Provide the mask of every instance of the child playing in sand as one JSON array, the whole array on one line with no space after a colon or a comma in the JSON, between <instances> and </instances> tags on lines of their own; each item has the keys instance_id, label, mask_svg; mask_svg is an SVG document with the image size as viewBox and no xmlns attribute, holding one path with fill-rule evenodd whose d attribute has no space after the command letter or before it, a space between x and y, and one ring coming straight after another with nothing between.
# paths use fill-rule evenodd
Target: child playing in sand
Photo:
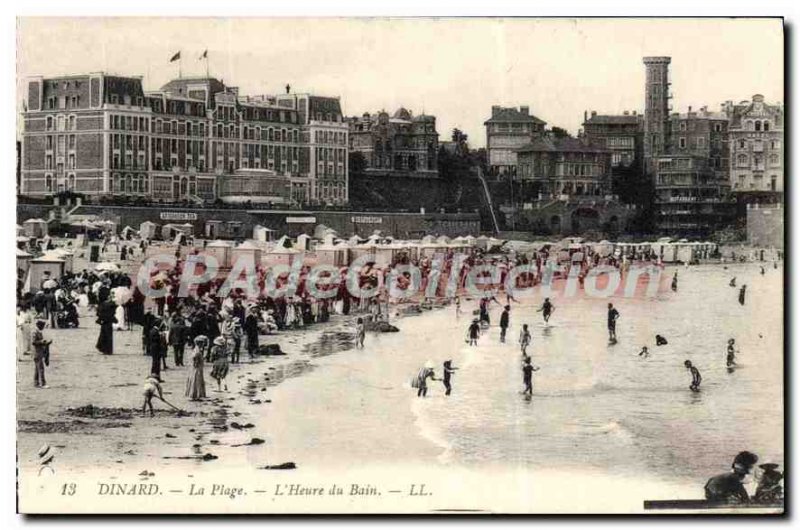
<instances>
[{"instance_id":1,"label":"child playing in sand","mask_svg":"<svg viewBox=\"0 0 800 530\"><path fill-rule=\"evenodd\" d=\"M144 415L149 406L151 418L154 416L154 409L152 404L152 400L156 395L163 400L163 393L160 379L157 374L152 374L146 378L143 391L144 399L142 412Z\"/></svg>"}]
</instances>

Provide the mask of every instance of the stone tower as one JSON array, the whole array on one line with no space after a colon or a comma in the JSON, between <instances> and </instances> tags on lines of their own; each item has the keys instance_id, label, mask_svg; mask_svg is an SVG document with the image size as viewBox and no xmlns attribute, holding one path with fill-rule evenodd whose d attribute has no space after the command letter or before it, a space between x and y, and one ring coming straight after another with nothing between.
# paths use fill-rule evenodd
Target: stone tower
<instances>
[{"instance_id":1,"label":"stone tower","mask_svg":"<svg viewBox=\"0 0 800 530\"><path fill-rule=\"evenodd\" d=\"M643 61L646 67L646 75L644 125L644 152L645 170L651 174L653 170L653 160L668 150L669 134L669 100L671 96L669 92L669 65L671 61L670 57L660 56L658 57L644 57Z\"/></svg>"}]
</instances>

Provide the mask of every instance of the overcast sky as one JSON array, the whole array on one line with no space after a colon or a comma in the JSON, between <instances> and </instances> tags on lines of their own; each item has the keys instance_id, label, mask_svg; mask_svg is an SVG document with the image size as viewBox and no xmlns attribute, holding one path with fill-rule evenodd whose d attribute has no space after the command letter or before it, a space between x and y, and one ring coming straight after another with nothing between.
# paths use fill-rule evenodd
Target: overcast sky
<instances>
[{"instance_id":1,"label":"overcast sky","mask_svg":"<svg viewBox=\"0 0 800 530\"><path fill-rule=\"evenodd\" d=\"M345 114L356 115L383 109L392 112L401 106L436 116L440 137L448 140L453 127L464 129L474 147L485 145L484 121L490 116L491 105L528 105L532 113L549 123L576 133L582 124L584 109L613 114L628 110L644 110L644 55L670 55L674 111L706 105L716 111L724 100L740 101L760 92L769 101L783 101L783 38L781 20L715 19L355 19L22 18L18 25L18 79L31 75L51 76L99 71L144 77L145 90L155 90L178 74L177 64L167 62L174 53L181 51L183 76L205 75L205 64L197 59L208 48L210 74L240 89L240 94L280 93L287 82L293 90L341 97Z\"/></svg>"}]
</instances>

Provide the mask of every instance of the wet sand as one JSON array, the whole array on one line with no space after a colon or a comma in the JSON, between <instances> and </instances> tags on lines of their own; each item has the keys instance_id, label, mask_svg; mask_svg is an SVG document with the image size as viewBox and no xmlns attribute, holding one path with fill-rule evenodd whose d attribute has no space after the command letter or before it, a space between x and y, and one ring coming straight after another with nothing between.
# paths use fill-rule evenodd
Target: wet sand
<instances>
[{"instance_id":1,"label":"wet sand","mask_svg":"<svg viewBox=\"0 0 800 530\"><path fill-rule=\"evenodd\" d=\"M179 413L157 399L152 400L156 411L154 418L141 412L143 383L150 370L151 359L141 352L141 328L135 326L134 331L114 331L114 355L103 356L93 348L99 331L93 315L82 310L81 329L45 330L52 340L50 365L46 370L48 388L38 389L33 386L33 364L31 356L23 356L17 362L17 400L18 450L21 468L31 470L37 468L36 451L45 444L50 444L57 454L53 465L62 474L79 474L91 468L108 470L109 476L141 469L161 468L170 473L190 473L196 462L211 461L213 456L224 459L243 446L263 443L267 431L275 428L264 420L270 415L263 409L271 406L270 389L287 378L296 377L311 369L312 358L349 348L353 339L349 317L332 317L331 322L260 337L260 344L279 343L286 356L259 357L252 363L244 352L240 364L231 364L227 380L228 391L218 392L216 382L210 377L211 365L207 363L205 369L207 399L192 403L184 394L189 367L175 367L171 350L162 376L165 399L184 411Z\"/></svg>"}]
</instances>

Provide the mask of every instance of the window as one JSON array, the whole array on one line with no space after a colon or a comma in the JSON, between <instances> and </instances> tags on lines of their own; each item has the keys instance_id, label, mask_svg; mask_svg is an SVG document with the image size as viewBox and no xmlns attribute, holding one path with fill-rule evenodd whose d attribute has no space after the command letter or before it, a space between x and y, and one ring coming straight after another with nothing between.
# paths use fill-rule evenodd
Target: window
<instances>
[{"instance_id":1,"label":"window","mask_svg":"<svg viewBox=\"0 0 800 530\"><path fill-rule=\"evenodd\" d=\"M755 121L755 131L761 131L761 121L757 121L759 120Z\"/></svg>"},{"instance_id":2,"label":"window","mask_svg":"<svg viewBox=\"0 0 800 530\"><path fill-rule=\"evenodd\" d=\"M698 137L697 140L697 147L700 148L704 148L705 146L705 138L703 137Z\"/></svg>"},{"instance_id":3,"label":"window","mask_svg":"<svg viewBox=\"0 0 800 530\"><path fill-rule=\"evenodd\" d=\"M116 94L111 94L110 99L111 103L116 105L118 102L118 98Z\"/></svg>"},{"instance_id":4,"label":"window","mask_svg":"<svg viewBox=\"0 0 800 530\"><path fill-rule=\"evenodd\" d=\"M746 141L744 140L740 140L739 143L739 148L741 149L745 149L746 147Z\"/></svg>"},{"instance_id":5,"label":"window","mask_svg":"<svg viewBox=\"0 0 800 530\"><path fill-rule=\"evenodd\" d=\"M53 146L53 136L47 136L46 139L46 149L48 150L52 150Z\"/></svg>"},{"instance_id":6,"label":"window","mask_svg":"<svg viewBox=\"0 0 800 530\"><path fill-rule=\"evenodd\" d=\"M680 122L680 126L679 127L681 131L686 131L687 129L687 123L685 122Z\"/></svg>"},{"instance_id":7,"label":"window","mask_svg":"<svg viewBox=\"0 0 800 530\"><path fill-rule=\"evenodd\" d=\"M741 167L746 166L747 166L748 162L748 158L745 154L741 154L737 156L737 165Z\"/></svg>"},{"instance_id":8,"label":"window","mask_svg":"<svg viewBox=\"0 0 800 530\"><path fill-rule=\"evenodd\" d=\"M768 121L764 121L763 126L763 130L765 131L769 131L769 123Z\"/></svg>"},{"instance_id":9,"label":"window","mask_svg":"<svg viewBox=\"0 0 800 530\"><path fill-rule=\"evenodd\" d=\"M53 117L49 116L46 119L46 130L53 130Z\"/></svg>"},{"instance_id":10,"label":"window","mask_svg":"<svg viewBox=\"0 0 800 530\"><path fill-rule=\"evenodd\" d=\"M69 148L70 150L74 150L76 146L76 136L74 135L70 135L69 138Z\"/></svg>"},{"instance_id":11,"label":"window","mask_svg":"<svg viewBox=\"0 0 800 530\"><path fill-rule=\"evenodd\" d=\"M680 137L679 140L679 147L681 148L685 148L686 146L686 138L684 137Z\"/></svg>"}]
</instances>

